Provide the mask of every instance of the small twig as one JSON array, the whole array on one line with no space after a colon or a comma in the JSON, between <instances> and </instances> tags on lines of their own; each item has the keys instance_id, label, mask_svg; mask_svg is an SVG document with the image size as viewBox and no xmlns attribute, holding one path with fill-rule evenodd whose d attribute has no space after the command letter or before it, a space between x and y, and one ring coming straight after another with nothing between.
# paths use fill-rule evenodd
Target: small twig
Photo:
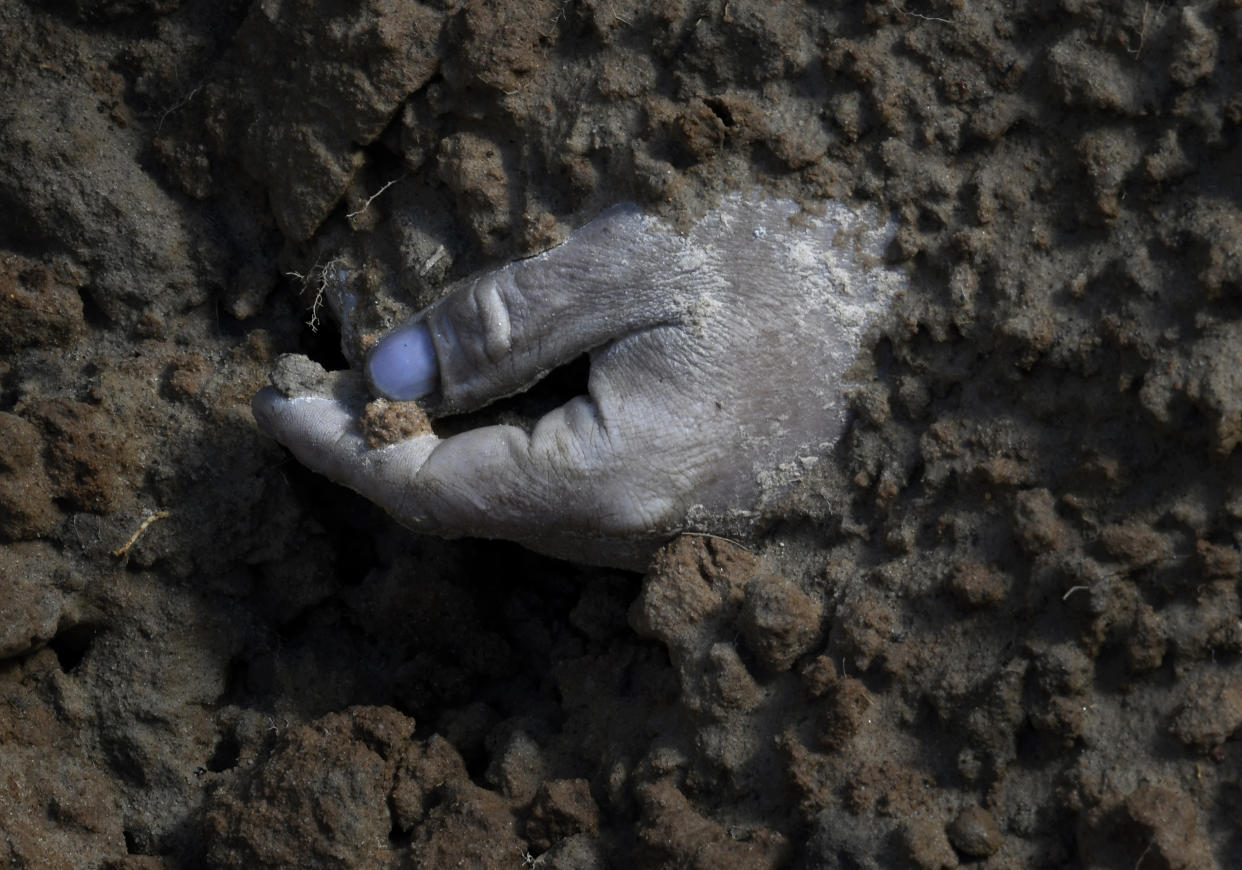
<instances>
[{"instance_id":1,"label":"small twig","mask_svg":"<svg viewBox=\"0 0 1242 870\"><path fill-rule=\"evenodd\" d=\"M112 555L123 560L127 560L131 549L147 529L151 525L159 520L164 519L170 516L170 512L166 510L159 510L148 515L143 521L124 545L112 551Z\"/></svg>"},{"instance_id":2,"label":"small twig","mask_svg":"<svg viewBox=\"0 0 1242 870\"><path fill-rule=\"evenodd\" d=\"M156 136L160 133L163 125L167 118L173 113L188 104L202 89L204 85L200 84L196 86L183 97L163 111L157 123L155 130Z\"/></svg>"},{"instance_id":3,"label":"small twig","mask_svg":"<svg viewBox=\"0 0 1242 870\"><path fill-rule=\"evenodd\" d=\"M1144 45L1150 3L1145 1L1143 9L1138 36L1138 44L1134 50L1126 49L1137 61Z\"/></svg>"},{"instance_id":4,"label":"small twig","mask_svg":"<svg viewBox=\"0 0 1242 870\"><path fill-rule=\"evenodd\" d=\"M437 249L422 265L420 269L420 275L425 275L435 266L448 255L447 250L444 245L440 245Z\"/></svg>"},{"instance_id":5,"label":"small twig","mask_svg":"<svg viewBox=\"0 0 1242 870\"><path fill-rule=\"evenodd\" d=\"M1080 591L1089 591L1089 587L1085 585L1075 585L1068 590L1062 597L1063 601L1067 600L1073 593Z\"/></svg>"},{"instance_id":6,"label":"small twig","mask_svg":"<svg viewBox=\"0 0 1242 870\"><path fill-rule=\"evenodd\" d=\"M894 3L894 8L903 14L916 18L927 21L943 23L952 25L953 22L948 19L924 15L907 10L900 3Z\"/></svg>"},{"instance_id":7,"label":"small twig","mask_svg":"<svg viewBox=\"0 0 1242 870\"><path fill-rule=\"evenodd\" d=\"M385 192L389 188L405 177L405 173L387 182L373 194L367 198L360 208L345 215L347 219L352 220L363 213L369 208L373 201Z\"/></svg>"},{"instance_id":8,"label":"small twig","mask_svg":"<svg viewBox=\"0 0 1242 870\"><path fill-rule=\"evenodd\" d=\"M1150 7L1150 2L1145 2L1139 28L1138 39L1138 44L1133 50L1127 49L1137 62L1145 43L1146 34L1149 22L1154 20L1160 16L1166 3L1165 0L1161 0L1154 15L1149 17Z\"/></svg>"},{"instance_id":9,"label":"small twig","mask_svg":"<svg viewBox=\"0 0 1242 870\"><path fill-rule=\"evenodd\" d=\"M752 548L740 541L727 537L710 533L695 531L680 531L679 535L699 537L725 542L736 546L749 552L753 552Z\"/></svg>"}]
</instances>

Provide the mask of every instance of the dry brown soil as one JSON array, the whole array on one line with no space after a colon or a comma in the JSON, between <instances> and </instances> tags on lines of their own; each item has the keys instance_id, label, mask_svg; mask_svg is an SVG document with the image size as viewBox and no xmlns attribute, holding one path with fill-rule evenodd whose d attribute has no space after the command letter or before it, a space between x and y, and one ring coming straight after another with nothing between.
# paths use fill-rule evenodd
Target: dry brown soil
<instances>
[{"instance_id":1,"label":"dry brown soil","mask_svg":"<svg viewBox=\"0 0 1242 870\"><path fill-rule=\"evenodd\" d=\"M598 868L1201 868L1242 866L1242 476L1242 4L1083 0L798 2L779 0L0 0L0 866L18 868L371 867ZM853 429L748 549L697 536L671 543L644 576L576 567L493 542L424 540L300 467L256 428L248 404L279 352L298 351L339 368L379 329L436 298L452 279L545 248L610 203L629 198L678 220L753 185L801 198L876 202L900 219L891 259L910 272L913 288L864 361ZM307 327L316 290L348 264L359 293L357 335Z\"/></svg>"}]
</instances>

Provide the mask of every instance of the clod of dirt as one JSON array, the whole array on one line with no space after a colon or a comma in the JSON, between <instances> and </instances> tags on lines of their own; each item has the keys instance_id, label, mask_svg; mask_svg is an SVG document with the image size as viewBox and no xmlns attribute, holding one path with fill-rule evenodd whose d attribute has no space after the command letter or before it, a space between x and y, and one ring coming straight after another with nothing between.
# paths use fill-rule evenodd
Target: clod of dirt
<instances>
[{"instance_id":1,"label":"clod of dirt","mask_svg":"<svg viewBox=\"0 0 1242 870\"><path fill-rule=\"evenodd\" d=\"M754 707L759 689L731 645L720 643L720 638L730 636L747 583L759 568L759 559L744 549L726 541L688 534L677 539L658 551L644 582L642 593L631 609L630 620L636 631L665 643L678 673L686 705L691 709L723 712L736 707Z\"/></svg>"},{"instance_id":2,"label":"clod of dirt","mask_svg":"<svg viewBox=\"0 0 1242 870\"><path fill-rule=\"evenodd\" d=\"M865 728L874 712L873 708L875 701L860 680L849 677L842 677L832 683L825 693L825 704L818 716L817 736L821 745L830 752L838 750Z\"/></svg>"},{"instance_id":3,"label":"clod of dirt","mask_svg":"<svg viewBox=\"0 0 1242 870\"><path fill-rule=\"evenodd\" d=\"M1242 729L1242 678L1233 675L1209 674L1187 685L1182 702L1174 716L1170 727L1173 734L1186 745L1205 752L1218 748Z\"/></svg>"},{"instance_id":4,"label":"clod of dirt","mask_svg":"<svg viewBox=\"0 0 1242 870\"><path fill-rule=\"evenodd\" d=\"M949 581L949 589L959 603L969 609L979 609L996 605L1004 601L1009 592L1009 578L1005 573L978 563L965 562L959 564L954 570Z\"/></svg>"},{"instance_id":5,"label":"clod of dirt","mask_svg":"<svg viewBox=\"0 0 1242 870\"><path fill-rule=\"evenodd\" d=\"M78 510L100 513L114 512L132 503L137 486L129 476L135 465L132 441L123 434L122 423L100 407L67 398L40 400L23 409L24 413L43 433L45 466L57 496Z\"/></svg>"},{"instance_id":6,"label":"clod of dirt","mask_svg":"<svg viewBox=\"0 0 1242 870\"><path fill-rule=\"evenodd\" d=\"M558 20L556 3L552 0L514 4L493 0L470 0L453 23L461 44L461 53L446 63L444 72L448 79L461 87L481 87L503 92L511 91L518 87L526 76L533 74L548 62L549 23Z\"/></svg>"},{"instance_id":7,"label":"clod of dirt","mask_svg":"<svg viewBox=\"0 0 1242 870\"><path fill-rule=\"evenodd\" d=\"M807 694L814 698L822 697L835 683L838 678L836 671L836 662L828 655L818 655L804 662L799 669L799 675Z\"/></svg>"},{"instance_id":8,"label":"clod of dirt","mask_svg":"<svg viewBox=\"0 0 1242 870\"><path fill-rule=\"evenodd\" d=\"M82 272L63 261L50 264L39 263L15 254L0 255L0 352L10 353L23 348L31 347L51 349L67 347L80 338L86 330L82 300L77 291L87 282Z\"/></svg>"},{"instance_id":9,"label":"clod of dirt","mask_svg":"<svg viewBox=\"0 0 1242 870\"><path fill-rule=\"evenodd\" d=\"M401 442L414 437L433 434L432 427L425 411L415 402L393 402L383 399L376 399L367 404L359 421L367 444L370 448L379 448Z\"/></svg>"},{"instance_id":10,"label":"clod of dirt","mask_svg":"<svg viewBox=\"0 0 1242 870\"><path fill-rule=\"evenodd\" d=\"M900 835L901 845L911 866L923 870L953 870L960 865L943 828L932 819L923 818L911 820L902 826Z\"/></svg>"},{"instance_id":11,"label":"clod of dirt","mask_svg":"<svg viewBox=\"0 0 1242 870\"><path fill-rule=\"evenodd\" d=\"M1188 88L1212 74L1218 60L1219 38L1214 29L1203 21L1199 10L1191 5L1181 9L1178 24L1178 32L1169 69L1170 78L1181 87Z\"/></svg>"},{"instance_id":12,"label":"clod of dirt","mask_svg":"<svg viewBox=\"0 0 1242 870\"><path fill-rule=\"evenodd\" d=\"M1192 800L1183 791L1159 785L1142 785L1126 796L1107 798L1104 807L1089 814L1077 835L1084 866L1093 870L1119 870L1145 866L1167 870L1195 870L1217 866L1199 815Z\"/></svg>"},{"instance_id":13,"label":"clod of dirt","mask_svg":"<svg viewBox=\"0 0 1242 870\"><path fill-rule=\"evenodd\" d=\"M0 413L0 536L12 540L41 536L53 530L61 522L61 515L54 502L55 490L45 469L41 453L42 435L35 426L23 418L11 413Z\"/></svg>"},{"instance_id":14,"label":"clod of dirt","mask_svg":"<svg viewBox=\"0 0 1242 870\"><path fill-rule=\"evenodd\" d=\"M1142 156L1141 144L1136 134L1131 131L1102 130L1089 133L1078 142L1078 154L1095 198L1096 209L1104 219L1115 219L1121 212L1121 200L1124 195L1123 185L1128 175L1137 168Z\"/></svg>"},{"instance_id":15,"label":"clod of dirt","mask_svg":"<svg viewBox=\"0 0 1242 870\"><path fill-rule=\"evenodd\" d=\"M1131 668L1137 672L1151 671L1159 667L1164 660L1168 643L1168 631L1163 619L1149 604L1141 603L1136 609L1126 644L1127 659Z\"/></svg>"},{"instance_id":16,"label":"clod of dirt","mask_svg":"<svg viewBox=\"0 0 1242 870\"><path fill-rule=\"evenodd\" d=\"M1035 554L1066 549L1072 542L1072 535L1068 526L1058 514L1054 497L1050 491L1041 488L1022 491L1017 495L1013 512L1015 537L1028 551Z\"/></svg>"},{"instance_id":17,"label":"clod of dirt","mask_svg":"<svg viewBox=\"0 0 1242 870\"><path fill-rule=\"evenodd\" d=\"M193 263L194 255L209 234L196 235L194 223L146 170L139 155L148 144L142 133L102 112L103 96L91 87L94 77L79 68L75 75L55 74L57 66L18 68L23 82L10 84L10 93L23 93L24 99L7 101L5 123L0 126L0 150L10 157L0 161L0 192L15 211L13 224L22 238L61 239L57 244L38 248L63 252L81 267L56 278L55 284L82 285L102 320L151 334L159 333L165 317L178 315L207 300L209 282ZM79 314L63 290L53 290L46 311L33 317L31 325L17 330L62 336ZM123 82L106 90L124 90Z\"/></svg>"},{"instance_id":18,"label":"clod of dirt","mask_svg":"<svg viewBox=\"0 0 1242 870\"><path fill-rule=\"evenodd\" d=\"M788 842L778 833L766 828L750 831L727 828L700 815L682 793L667 779L641 787L638 796L643 813L637 832L640 842L640 866L663 866L678 864L698 870L764 870L781 866L788 853Z\"/></svg>"},{"instance_id":19,"label":"clod of dirt","mask_svg":"<svg viewBox=\"0 0 1242 870\"><path fill-rule=\"evenodd\" d=\"M1214 544L1205 540L1201 540L1196 543L1196 554L1199 566L1205 577L1210 579L1237 580L1242 573L1242 554L1234 547Z\"/></svg>"},{"instance_id":20,"label":"clod of dirt","mask_svg":"<svg viewBox=\"0 0 1242 870\"><path fill-rule=\"evenodd\" d=\"M841 655L847 657L852 667L865 671L887 652L898 629L898 615L892 606L873 590L869 589L852 590L845 599L838 603L829 634L830 645Z\"/></svg>"},{"instance_id":21,"label":"clod of dirt","mask_svg":"<svg viewBox=\"0 0 1242 870\"><path fill-rule=\"evenodd\" d=\"M339 8L327 0L308 3L254 5L234 40L229 66L205 91L209 128L222 158L238 150L244 169L267 189L275 219L288 237L298 242L310 237L332 210L365 160L360 148L376 139L407 96L425 84L440 63L436 47L444 15L418 2L392 3L377 0Z\"/></svg>"},{"instance_id":22,"label":"clod of dirt","mask_svg":"<svg viewBox=\"0 0 1242 870\"><path fill-rule=\"evenodd\" d=\"M690 689L686 695L690 709L706 711L717 717L723 717L733 713L744 713L753 711L761 704L763 691L740 656L735 645L727 642L718 642L711 645L705 657L697 663L697 669L700 673L692 676L688 671L683 673L687 680L684 685Z\"/></svg>"},{"instance_id":23,"label":"clod of dirt","mask_svg":"<svg viewBox=\"0 0 1242 870\"><path fill-rule=\"evenodd\" d=\"M71 749L80 739L82 722L73 723L56 716L42 714L52 695L59 695L65 706L72 706L81 689L59 671L55 654L44 649L10 670L26 683L22 690L10 694L4 710L23 709L27 715L8 715L0 725L0 745L5 747L7 773L0 780L0 803L5 807L3 840L0 844L0 859L9 866L42 867L90 867L123 866L127 849L116 780L104 769L75 763ZM59 823L49 826L49 815Z\"/></svg>"},{"instance_id":24,"label":"clod of dirt","mask_svg":"<svg viewBox=\"0 0 1242 870\"><path fill-rule=\"evenodd\" d=\"M1133 115L1139 113L1141 98L1140 87L1120 56L1097 46L1084 31L1076 31L1059 40L1047 53L1047 73L1052 83L1059 89L1061 98L1066 105Z\"/></svg>"},{"instance_id":25,"label":"clod of dirt","mask_svg":"<svg viewBox=\"0 0 1242 870\"><path fill-rule=\"evenodd\" d=\"M606 856L604 845L594 838L585 834L580 834L561 840L548 851L538 857L533 866L537 870L606 870L611 866Z\"/></svg>"},{"instance_id":26,"label":"clod of dirt","mask_svg":"<svg viewBox=\"0 0 1242 870\"><path fill-rule=\"evenodd\" d=\"M206 813L206 829L212 833L207 860L212 867L299 866L384 866L389 848L388 834L392 826L386 804L403 746L413 732L414 721L388 708L356 708L327 716L309 725L293 727L280 735L269 758L212 795Z\"/></svg>"},{"instance_id":27,"label":"clod of dirt","mask_svg":"<svg viewBox=\"0 0 1242 870\"><path fill-rule=\"evenodd\" d=\"M471 216L471 232L481 240L485 252L499 254L515 228L511 224L513 204L510 200L509 188L503 182L506 177L504 155L497 143L473 133L462 132L446 138L440 143L437 165L438 176L463 206L468 206Z\"/></svg>"},{"instance_id":28,"label":"clod of dirt","mask_svg":"<svg viewBox=\"0 0 1242 870\"><path fill-rule=\"evenodd\" d=\"M1218 457L1227 458L1242 440L1242 327L1236 324L1227 324L1208 330L1188 348L1173 352L1167 362L1145 383L1140 393L1144 406L1160 424L1174 428L1185 423L1193 411L1201 412L1211 424L1212 444ZM1233 255L1242 263L1242 252Z\"/></svg>"},{"instance_id":29,"label":"clod of dirt","mask_svg":"<svg viewBox=\"0 0 1242 870\"><path fill-rule=\"evenodd\" d=\"M699 646L712 620L731 614L740 603L745 583L754 573L759 563L756 557L743 548L721 540L691 535L680 537L657 552L645 579L642 594L631 613L631 620L639 632L660 640L676 651L689 651Z\"/></svg>"},{"instance_id":30,"label":"clod of dirt","mask_svg":"<svg viewBox=\"0 0 1242 870\"><path fill-rule=\"evenodd\" d=\"M165 381L168 392L174 399L189 400L199 395L203 390L212 372L212 362L197 354L187 354L174 361L168 368Z\"/></svg>"},{"instance_id":31,"label":"clod of dirt","mask_svg":"<svg viewBox=\"0 0 1242 870\"><path fill-rule=\"evenodd\" d=\"M961 812L947 828L948 837L954 848L966 856L974 858L987 857L997 852L1002 844L1002 837L992 813L980 807L969 807Z\"/></svg>"},{"instance_id":32,"label":"clod of dirt","mask_svg":"<svg viewBox=\"0 0 1242 870\"><path fill-rule=\"evenodd\" d=\"M397 851L408 836L411 859L419 866L452 866L461 860L486 869L519 866L525 851L508 805L500 796L473 785L458 754L443 739L412 740L414 721L389 708L359 706L280 733L270 757L219 789L210 799L206 812L206 828L212 832L208 861L211 867L398 866Z\"/></svg>"},{"instance_id":33,"label":"clod of dirt","mask_svg":"<svg viewBox=\"0 0 1242 870\"><path fill-rule=\"evenodd\" d=\"M0 660L26 653L43 645L56 636L58 627L69 605L63 588L65 584L63 578L57 578L41 558L41 550L32 544L18 544L5 547L10 557L0 563Z\"/></svg>"},{"instance_id":34,"label":"clod of dirt","mask_svg":"<svg viewBox=\"0 0 1242 870\"><path fill-rule=\"evenodd\" d=\"M742 631L750 648L768 668L777 672L787 670L801 656L811 649L820 638L823 611L822 604L806 595L801 589L787 579L778 575L766 574L754 578L748 582L741 617Z\"/></svg>"},{"instance_id":35,"label":"clod of dirt","mask_svg":"<svg viewBox=\"0 0 1242 870\"><path fill-rule=\"evenodd\" d=\"M502 795L517 804L526 804L533 800L541 784L549 779L550 768L540 743L535 736L522 727L522 723L511 721L500 724L488 735L487 744L492 760L485 774L486 781L498 789Z\"/></svg>"},{"instance_id":36,"label":"clod of dirt","mask_svg":"<svg viewBox=\"0 0 1242 870\"><path fill-rule=\"evenodd\" d=\"M435 867L468 866L489 870L503 870L522 865L527 851L525 843L516 836L516 825L508 804L494 792L479 787L465 779L444 784L438 794L439 802L431 809L410 845L410 862L417 867Z\"/></svg>"},{"instance_id":37,"label":"clod of dirt","mask_svg":"<svg viewBox=\"0 0 1242 870\"><path fill-rule=\"evenodd\" d=\"M438 801L436 792L442 783L468 778L466 768L460 756L447 741L438 737L407 747L396 770L390 799L393 810L393 822L396 830L408 834L419 824Z\"/></svg>"},{"instance_id":38,"label":"clod of dirt","mask_svg":"<svg viewBox=\"0 0 1242 870\"><path fill-rule=\"evenodd\" d=\"M569 837L580 834L597 834L600 826L600 810L592 797L588 781L584 779L550 780L541 785L532 804L529 817L524 828L527 839L534 848L542 851Z\"/></svg>"},{"instance_id":39,"label":"clod of dirt","mask_svg":"<svg viewBox=\"0 0 1242 870\"><path fill-rule=\"evenodd\" d=\"M1166 536L1144 523L1133 522L1114 524L1104 527L1100 533L1100 542L1105 550L1132 570L1151 566L1168 560L1172 552L1172 545Z\"/></svg>"}]
</instances>

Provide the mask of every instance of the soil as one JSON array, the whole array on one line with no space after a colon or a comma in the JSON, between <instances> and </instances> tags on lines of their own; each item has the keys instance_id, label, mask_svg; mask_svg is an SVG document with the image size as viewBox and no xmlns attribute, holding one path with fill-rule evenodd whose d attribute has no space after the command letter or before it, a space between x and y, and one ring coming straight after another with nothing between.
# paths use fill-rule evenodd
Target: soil
<instances>
[{"instance_id":1,"label":"soil","mask_svg":"<svg viewBox=\"0 0 1242 870\"><path fill-rule=\"evenodd\" d=\"M186 867L1201 868L1237 866L1242 850L1242 553L1242 5L1059 0L814 3L701 0L363 0L0 0L0 778L0 864L10 867L182 868ZM257 429L247 405L281 352L300 352L340 369L385 327L436 298L452 279L550 246L607 205L625 199L685 220L728 192L758 186L811 203L827 197L876 203L900 220L890 259L909 270L912 289L866 359L851 432L802 484L754 547L689 535L669 544L643 576L558 563L497 542L423 539L299 466ZM347 276L357 290L356 329L341 337L319 295Z\"/></svg>"}]
</instances>

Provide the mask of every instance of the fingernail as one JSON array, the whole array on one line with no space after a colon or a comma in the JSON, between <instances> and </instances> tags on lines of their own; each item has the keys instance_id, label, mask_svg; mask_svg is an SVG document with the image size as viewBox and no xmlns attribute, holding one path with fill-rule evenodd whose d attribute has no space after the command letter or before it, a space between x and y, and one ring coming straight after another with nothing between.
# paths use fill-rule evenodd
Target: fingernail
<instances>
[{"instance_id":1,"label":"fingernail","mask_svg":"<svg viewBox=\"0 0 1242 870\"><path fill-rule=\"evenodd\" d=\"M422 321L400 327L381 340L367 361L367 376L374 391L386 398L394 400L410 400L420 398L434 391L438 385L438 364L435 351L428 328Z\"/></svg>"},{"instance_id":2,"label":"fingernail","mask_svg":"<svg viewBox=\"0 0 1242 870\"><path fill-rule=\"evenodd\" d=\"M270 436L276 437L277 429L275 421L276 404L286 400L273 387L265 387L252 398L251 406L253 415L261 428Z\"/></svg>"}]
</instances>

